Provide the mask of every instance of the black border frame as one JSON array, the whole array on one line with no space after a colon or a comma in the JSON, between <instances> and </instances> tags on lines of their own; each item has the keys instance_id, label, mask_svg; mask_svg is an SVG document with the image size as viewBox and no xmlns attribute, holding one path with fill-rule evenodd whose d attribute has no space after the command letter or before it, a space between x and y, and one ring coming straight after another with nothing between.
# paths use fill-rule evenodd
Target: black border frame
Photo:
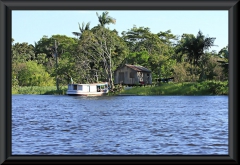
<instances>
[{"instance_id":1,"label":"black border frame","mask_svg":"<svg viewBox=\"0 0 240 165\"><path fill-rule=\"evenodd\" d=\"M239 42L239 16L239 0L149 0L145 1L129 0L128 1L122 0L64 0L0 0L0 82L0 164L40 164L40 163L55 164L100 163L102 162L106 164L115 163L119 164L123 161L130 163L131 161L141 164L145 163L149 164L153 162L161 164L200 164L204 163L213 164L238 164L238 123L237 119L238 113L237 101L238 97L238 81L237 77L238 73L237 66L239 51L238 46ZM229 18L229 79L229 155L221 156L202 155L200 156L130 156L66 156L62 155L58 156L12 156L11 153L11 82L11 10L228 10Z\"/></svg>"}]
</instances>

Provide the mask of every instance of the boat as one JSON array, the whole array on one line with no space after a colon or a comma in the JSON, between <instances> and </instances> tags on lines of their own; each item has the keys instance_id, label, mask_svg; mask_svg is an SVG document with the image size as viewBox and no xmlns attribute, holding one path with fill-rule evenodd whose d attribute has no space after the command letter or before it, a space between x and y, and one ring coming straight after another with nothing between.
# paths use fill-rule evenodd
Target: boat
<instances>
[{"instance_id":1,"label":"boat","mask_svg":"<svg viewBox=\"0 0 240 165\"><path fill-rule=\"evenodd\" d=\"M99 96L106 95L109 91L108 83L106 82L107 83L102 83L86 84L68 84L68 88L66 93L67 95L78 96Z\"/></svg>"}]
</instances>

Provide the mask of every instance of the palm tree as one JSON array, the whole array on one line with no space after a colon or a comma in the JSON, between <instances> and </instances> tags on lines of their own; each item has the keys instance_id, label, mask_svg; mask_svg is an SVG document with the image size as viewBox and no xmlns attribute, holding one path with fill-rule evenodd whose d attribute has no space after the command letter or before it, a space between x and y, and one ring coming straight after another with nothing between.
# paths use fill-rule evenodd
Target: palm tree
<instances>
[{"instance_id":1,"label":"palm tree","mask_svg":"<svg viewBox=\"0 0 240 165\"><path fill-rule=\"evenodd\" d=\"M106 23L107 25L113 23L111 24L115 24L116 23L116 19L113 18L108 15L109 13L110 12L106 11L101 14L103 15L98 15L100 14L96 13L97 16L101 27L105 27Z\"/></svg>"},{"instance_id":2,"label":"palm tree","mask_svg":"<svg viewBox=\"0 0 240 165\"><path fill-rule=\"evenodd\" d=\"M80 32L72 32L74 35L80 38L82 34L85 30L90 30L90 22L89 22L85 25L84 21L82 24L82 26L80 26L79 22L78 25L79 23L79 28Z\"/></svg>"},{"instance_id":3,"label":"palm tree","mask_svg":"<svg viewBox=\"0 0 240 165\"><path fill-rule=\"evenodd\" d=\"M214 43L214 42L216 38L212 37L205 37L201 31L199 31L196 37L194 35L190 34L183 34L182 36L182 40L176 52L178 53L179 52L186 53L188 57L188 59L191 65L197 67L195 66L199 65L199 62L202 62L202 58L205 54L205 50L208 50L211 46L215 46ZM203 70L203 63L200 64Z\"/></svg>"},{"instance_id":4,"label":"palm tree","mask_svg":"<svg viewBox=\"0 0 240 165\"><path fill-rule=\"evenodd\" d=\"M221 67L223 68L223 71L226 77L228 77L228 70L229 64L228 60L229 62L228 58L229 58L228 46L227 46L223 48L219 51L218 56L223 60L219 60L216 62L219 62Z\"/></svg>"},{"instance_id":5,"label":"palm tree","mask_svg":"<svg viewBox=\"0 0 240 165\"><path fill-rule=\"evenodd\" d=\"M189 62L195 65L197 65L199 61L200 57L204 55L204 51L209 49L212 46L216 46L213 44L216 38L210 37L205 37L201 31L199 31L196 37L194 35L190 34L183 34L182 38L183 38L182 42L180 46L180 47L177 52L179 52L186 53L188 56Z\"/></svg>"}]
</instances>

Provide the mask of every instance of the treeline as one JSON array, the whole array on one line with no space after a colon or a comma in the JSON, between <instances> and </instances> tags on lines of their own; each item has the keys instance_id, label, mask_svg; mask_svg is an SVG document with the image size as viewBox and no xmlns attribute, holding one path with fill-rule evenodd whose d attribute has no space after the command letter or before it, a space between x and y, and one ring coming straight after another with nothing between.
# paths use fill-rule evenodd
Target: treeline
<instances>
[{"instance_id":1,"label":"treeline","mask_svg":"<svg viewBox=\"0 0 240 165\"><path fill-rule=\"evenodd\" d=\"M182 36L177 36L171 33L171 30L157 33L152 33L148 27L138 27L134 26L130 29L119 34L118 30L110 30L106 25L116 23L116 19L111 17L107 11L100 14L97 13L98 25L90 28L90 22L79 24L79 32L72 32L76 37L70 37L63 35L44 36L33 45L26 43L18 43L12 44L12 87L23 86L53 86L57 83L60 87L70 83L71 77L75 83L90 83L100 81L108 81L113 88L113 82L114 72L117 68L125 64L130 64L141 65L148 68L152 71L152 76L153 82L158 78L163 78L174 77L174 82L192 82L208 80L212 80L223 81L228 80L228 46L221 49L218 53L214 51L210 52L208 50L214 45L215 37L207 37L200 31L195 34L182 34Z\"/></svg>"}]
</instances>

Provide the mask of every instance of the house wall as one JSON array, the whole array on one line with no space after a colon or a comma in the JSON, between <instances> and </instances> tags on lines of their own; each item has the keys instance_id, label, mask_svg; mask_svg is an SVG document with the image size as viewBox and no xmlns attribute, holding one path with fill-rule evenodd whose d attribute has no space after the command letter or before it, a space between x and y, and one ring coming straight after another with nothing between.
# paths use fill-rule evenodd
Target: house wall
<instances>
[{"instance_id":1,"label":"house wall","mask_svg":"<svg viewBox=\"0 0 240 165\"><path fill-rule=\"evenodd\" d=\"M120 70L115 71L114 76L114 84L121 84L119 83L128 84L136 84L138 81L137 72L132 69L125 66L119 69ZM130 75L132 71L133 73L133 78L130 78ZM120 74L119 76L120 71L121 73L125 73L124 74L122 78ZM122 79L123 77L123 81L121 81Z\"/></svg>"},{"instance_id":2,"label":"house wall","mask_svg":"<svg viewBox=\"0 0 240 165\"><path fill-rule=\"evenodd\" d=\"M114 84L121 84L119 83L126 84L134 84L132 85L138 84L140 80L144 82L144 84L152 84L152 80L151 73L147 72L138 72L126 66L123 67L115 71L114 76ZM121 83L121 79L123 78L123 80ZM118 74L121 73L120 75Z\"/></svg>"},{"instance_id":3,"label":"house wall","mask_svg":"<svg viewBox=\"0 0 240 165\"><path fill-rule=\"evenodd\" d=\"M152 84L152 80L151 73L144 72L143 75L143 80L145 84Z\"/></svg>"}]
</instances>

